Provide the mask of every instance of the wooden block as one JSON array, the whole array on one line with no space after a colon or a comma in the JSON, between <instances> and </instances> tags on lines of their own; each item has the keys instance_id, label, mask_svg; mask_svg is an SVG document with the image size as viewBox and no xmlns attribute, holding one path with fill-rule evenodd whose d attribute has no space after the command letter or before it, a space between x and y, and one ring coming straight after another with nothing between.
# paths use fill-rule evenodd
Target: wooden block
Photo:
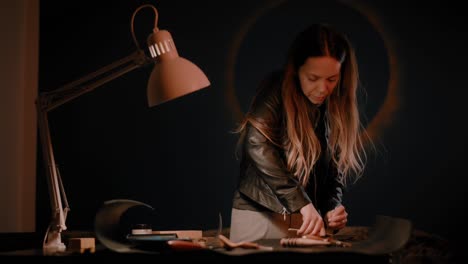
<instances>
[{"instance_id":1,"label":"wooden block","mask_svg":"<svg viewBox=\"0 0 468 264\"><path fill-rule=\"evenodd\" d=\"M89 237L91 238L70 238L68 242L68 250L74 252L78 252L83 253L87 251L94 253L95 251L95 238Z\"/></svg>"},{"instance_id":2,"label":"wooden block","mask_svg":"<svg viewBox=\"0 0 468 264\"><path fill-rule=\"evenodd\" d=\"M202 230L160 230L158 231L152 231L152 234L176 234L178 238L182 238L197 239L202 238Z\"/></svg>"}]
</instances>

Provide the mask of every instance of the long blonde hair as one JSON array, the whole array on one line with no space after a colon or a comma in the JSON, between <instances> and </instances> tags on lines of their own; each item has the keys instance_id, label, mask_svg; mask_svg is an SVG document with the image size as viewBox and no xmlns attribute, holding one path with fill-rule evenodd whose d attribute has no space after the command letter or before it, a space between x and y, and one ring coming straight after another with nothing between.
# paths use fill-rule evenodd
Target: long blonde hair
<instances>
[{"instance_id":1,"label":"long blonde hair","mask_svg":"<svg viewBox=\"0 0 468 264\"><path fill-rule=\"evenodd\" d=\"M283 113L276 118L284 120L285 130L278 134L278 127L270 127L271 122L266 122L253 115L247 114L238 129L243 134L248 123L259 130L271 143L284 149L287 168L299 179L302 184L306 185L315 165L321 154L321 145L314 129L314 124L319 117L316 113L318 109L312 107L310 102L301 90L298 78L298 69L305 63L306 59L312 57L329 56L334 58L341 63L340 79L332 94L327 98L326 105L327 135L328 141L327 148L338 171L339 180L344 184L349 176L354 175L356 179L360 177L365 166L366 156L362 137L363 131L359 115L357 97L358 81L358 68L353 48L346 36L323 24L315 24L300 33L294 41L289 51L281 86ZM242 135L239 142L243 140Z\"/></svg>"}]
</instances>

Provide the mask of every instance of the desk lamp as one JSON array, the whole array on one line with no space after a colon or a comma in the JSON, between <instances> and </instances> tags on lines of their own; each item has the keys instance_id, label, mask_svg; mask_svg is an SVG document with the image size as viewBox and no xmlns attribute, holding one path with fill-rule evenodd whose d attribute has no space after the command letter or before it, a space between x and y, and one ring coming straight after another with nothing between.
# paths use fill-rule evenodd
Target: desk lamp
<instances>
[{"instance_id":1,"label":"desk lamp","mask_svg":"<svg viewBox=\"0 0 468 264\"><path fill-rule=\"evenodd\" d=\"M48 122L48 113L52 110L117 78L133 70L149 64L154 63L154 68L150 76L147 87L148 106L152 107L209 86L210 82L203 72L193 63L179 56L175 45L170 33L165 30L159 30L157 26L158 18L158 10L152 5L146 4L137 8L134 12L131 19L131 33L136 46L136 51L130 55L114 62L83 77L54 90L40 93L36 101L40 139L45 164L48 188L52 214L51 219L44 238L43 247L44 251L51 253L65 251L66 247L62 240L62 231L67 229L66 222L67 214L70 209L60 174L55 161ZM136 15L142 8L153 8L155 15L154 28L147 40L149 56L141 49L135 35L133 24Z\"/></svg>"}]
</instances>

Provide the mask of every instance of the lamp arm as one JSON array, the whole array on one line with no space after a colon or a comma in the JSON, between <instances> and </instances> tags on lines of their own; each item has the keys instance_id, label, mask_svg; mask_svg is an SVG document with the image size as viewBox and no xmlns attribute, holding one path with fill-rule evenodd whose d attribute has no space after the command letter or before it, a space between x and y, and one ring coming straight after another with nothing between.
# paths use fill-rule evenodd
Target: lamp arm
<instances>
[{"instance_id":1,"label":"lamp arm","mask_svg":"<svg viewBox=\"0 0 468 264\"><path fill-rule=\"evenodd\" d=\"M114 62L100 69L81 78L67 84L55 90L41 93L36 102L40 140L43 152L43 157L46 170L46 174L52 213L50 223L45 236L43 246L44 250L53 252L65 250L65 246L61 240L61 232L67 229L66 224L66 220L67 214L70 209L68 203L59 170L55 160L51 139L48 118L49 111L99 87L135 69L139 68L152 62L145 54L142 50L138 49L136 52L124 58Z\"/></svg>"},{"instance_id":2,"label":"lamp arm","mask_svg":"<svg viewBox=\"0 0 468 264\"><path fill-rule=\"evenodd\" d=\"M69 209L68 207L64 208L62 202L59 176L57 167L55 161L50 135L47 112L45 111L41 111L40 104L37 104L38 112L38 124L40 137L43 153L43 157L46 168L46 175L49 193L49 196L52 213L51 220L46 233L43 246L44 250L61 251L65 250L65 246L61 241L61 232L67 228L65 224L66 218L65 216Z\"/></svg>"},{"instance_id":3,"label":"lamp arm","mask_svg":"<svg viewBox=\"0 0 468 264\"><path fill-rule=\"evenodd\" d=\"M41 107L47 112L69 101L93 90L96 88L101 86L108 82L113 80L135 69L151 63L153 61L145 55L144 51L139 49L128 56L103 67L98 70L69 83L55 90L41 93L39 98Z\"/></svg>"}]
</instances>

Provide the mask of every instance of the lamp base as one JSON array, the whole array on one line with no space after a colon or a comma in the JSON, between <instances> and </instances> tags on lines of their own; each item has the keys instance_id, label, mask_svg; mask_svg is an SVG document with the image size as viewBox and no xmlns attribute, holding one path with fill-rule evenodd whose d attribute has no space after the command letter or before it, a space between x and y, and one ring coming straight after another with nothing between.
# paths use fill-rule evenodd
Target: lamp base
<instances>
[{"instance_id":1,"label":"lamp base","mask_svg":"<svg viewBox=\"0 0 468 264\"><path fill-rule=\"evenodd\" d=\"M49 232L45 235L47 236L45 241L43 245L43 253L46 255L52 255L56 253L58 253L66 251L66 247L65 245L61 240L61 233L56 231L51 231L53 232Z\"/></svg>"}]
</instances>

